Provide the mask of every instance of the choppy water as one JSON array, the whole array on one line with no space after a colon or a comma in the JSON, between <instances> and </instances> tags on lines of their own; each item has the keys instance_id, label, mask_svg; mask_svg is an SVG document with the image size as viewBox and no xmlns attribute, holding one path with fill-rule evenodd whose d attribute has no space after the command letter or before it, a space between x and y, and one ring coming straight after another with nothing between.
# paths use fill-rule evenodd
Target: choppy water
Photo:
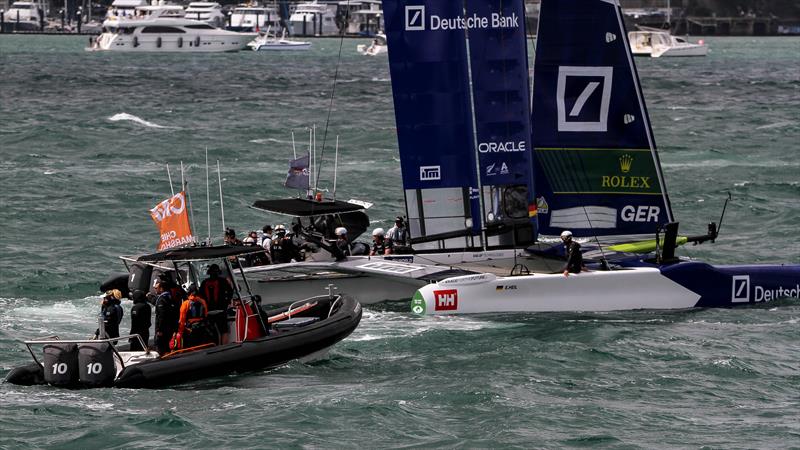
<instances>
[{"instance_id":1,"label":"choppy water","mask_svg":"<svg viewBox=\"0 0 800 450\"><path fill-rule=\"evenodd\" d=\"M381 305L367 310L359 330L333 349L329 359L313 364L293 363L272 371L213 379L155 391L108 390L70 391L0 385L0 447L405 447L578 447L594 445L621 447L791 447L800 445L800 304L782 303L754 309L592 314L493 315L446 318L417 318L406 312L407 305ZM30 358L17 340L49 334L80 338L94 331L91 321L98 308L97 283L122 265L115 259L118 254L152 250L158 239L146 211L170 192L164 163L170 163L176 185L181 160L195 196L196 229L206 227L204 150L221 163L227 224L243 231L276 221L246 207L254 200L287 194L281 187L294 129L298 147L308 141L305 127L317 123L321 145L339 41L316 39L312 51L297 54L147 55L85 54L85 38L0 36L0 377ZM712 52L706 59L637 59L675 213L685 232L703 233L706 222L717 220L727 191L733 194L719 242L681 251L717 263L800 262L797 234L800 212L800 40L794 38L708 38ZM403 210L387 59L358 57L354 40L347 40L344 49L328 139L340 134L339 196L374 200L372 219L390 218ZM213 236L221 234L218 200L212 207Z\"/></svg>"}]
</instances>

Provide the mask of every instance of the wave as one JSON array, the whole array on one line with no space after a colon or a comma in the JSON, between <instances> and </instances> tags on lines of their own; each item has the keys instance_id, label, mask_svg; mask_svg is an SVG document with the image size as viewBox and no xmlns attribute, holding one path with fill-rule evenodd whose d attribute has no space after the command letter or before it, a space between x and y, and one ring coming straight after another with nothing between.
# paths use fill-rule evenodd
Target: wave
<instances>
[{"instance_id":1,"label":"wave","mask_svg":"<svg viewBox=\"0 0 800 450\"><path fill-rule=\"evenodd\" d=\"M769 129L780 128L793 125L796 123L792 121L780 121L782 122L778 122L760 126L755 129L758 130L762 130Z\"/></svg>"},{"instance_id":2,"label":"wave","mask_svg":"<svg viewBox=\"0 0 800 450\"><path fill-rule=\"evenodd\" d=\"M108 120L113 122L124 121L128 121L132 122L151 128L157 128L161 129L174 128L174 127L163 126L145 120L139 117L123 112L111 116Z\"/></svg>"}]
</instances>

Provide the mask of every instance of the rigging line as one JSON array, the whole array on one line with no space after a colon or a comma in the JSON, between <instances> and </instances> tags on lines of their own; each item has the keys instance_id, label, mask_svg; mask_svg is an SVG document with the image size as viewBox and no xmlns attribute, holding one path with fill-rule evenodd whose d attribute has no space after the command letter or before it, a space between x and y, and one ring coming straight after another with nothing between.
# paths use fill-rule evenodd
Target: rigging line
<instances>
[{"instance_id":1,"label":"rigging line","mask_svg":"<svg viewBox=\"0 0 800 450\"><path fill-rule=\"evenodd\" d=\"M340 65L345 32L349 23L350 5L350 0L347 0L345 17L341 32L340 33L340 44L338 53L338 57L333 80L328 112L327 115L323 137L323 142L320 157L319 169L321 169L321 161L323 160L328 129L331 115ZM316 178L314 185L317 186L319 182L319 176L321 171L317 169Z\"/></svg>"},{"instance_id":2,"label":"rigging line","mask_svg":"<svg viewBox=\"0 0 800 450\"><path fill-rule=\"evenodd\" d=\"M602 260L607 261L601 244L597 236L594 232L594 228L592 224L591 220L586 209L585 205L583 205L582 208L586 216L590 229L591 229L596 242L601 253Z\"/></svg>"}]
</instances>

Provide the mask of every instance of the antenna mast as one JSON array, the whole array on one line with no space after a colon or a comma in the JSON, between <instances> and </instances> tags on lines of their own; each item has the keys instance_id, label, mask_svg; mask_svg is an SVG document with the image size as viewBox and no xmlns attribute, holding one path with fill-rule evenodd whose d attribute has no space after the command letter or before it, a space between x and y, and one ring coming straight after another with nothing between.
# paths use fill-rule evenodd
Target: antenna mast
<instances>
[{"instance_id":1,"label":"antenna mast","mask_svg":"<svg viewBox=\"0 0 800 450\"><path fill-rule=\"evenodd\" d=\"M221 210L222 222L223 234L226 228L225 225L224 209L223 198L221 178L221 174L219 160L217 160L217 164L218 180L219 186L220 204Z\"/></svg>"}]
</instances>

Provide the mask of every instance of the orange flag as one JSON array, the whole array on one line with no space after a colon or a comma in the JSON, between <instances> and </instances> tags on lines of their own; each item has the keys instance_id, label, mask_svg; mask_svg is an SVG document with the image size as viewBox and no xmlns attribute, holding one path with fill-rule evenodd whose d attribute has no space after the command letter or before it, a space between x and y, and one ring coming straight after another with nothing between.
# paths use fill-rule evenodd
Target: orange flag
<instances>
[{"instance_id":1,"label":"orange flag","mask_svg":"<svg viewBox=\"0 0 800 450\"><path fill-rule=\"evenodd\" d=\"M171 248L193 243L194 239L191 230L185 193L180 192L156 205L150 212L152 218L159 230L160 236L160 240L157 250L162 251Z\"/></svg>"}]
</instances>

